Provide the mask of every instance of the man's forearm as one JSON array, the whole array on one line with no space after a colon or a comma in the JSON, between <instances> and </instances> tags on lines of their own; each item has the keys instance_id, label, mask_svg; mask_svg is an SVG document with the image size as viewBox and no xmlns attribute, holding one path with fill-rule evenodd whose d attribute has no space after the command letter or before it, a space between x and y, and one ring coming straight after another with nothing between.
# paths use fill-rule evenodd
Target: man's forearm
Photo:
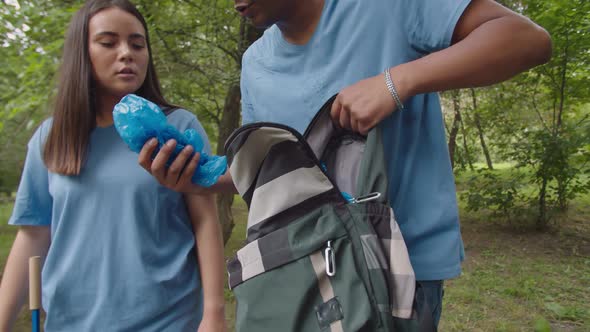
<instances>
[{"instance_id":1,"label":"man's forearm","mask_svg":"<svg viewBox=\"0 0 590 332\"><path fill-rule=\"evenodd\" d=\"M224 175L220 177L216 183L212 186L211 187L211 192L215 193L224 194L236 194L238 193L233 182L231 174L229 170L229 168Z\"/></svg>"},{"instance_id":2,"label":"man's forearm","mask_svg":"<svg viewBox=\"0 0 590 332\"><path fill-rule=\"evenodd\" d=\"M196 240L198 248L197 252L201 275L204 298L204 314L211 314L215 316L220 315L222 318L224 314L224 303L223 284L225 267L224 264L223 247L220 229L217 219L201 220L200 225L196 233Z\"/></svg>"}]
</instances>

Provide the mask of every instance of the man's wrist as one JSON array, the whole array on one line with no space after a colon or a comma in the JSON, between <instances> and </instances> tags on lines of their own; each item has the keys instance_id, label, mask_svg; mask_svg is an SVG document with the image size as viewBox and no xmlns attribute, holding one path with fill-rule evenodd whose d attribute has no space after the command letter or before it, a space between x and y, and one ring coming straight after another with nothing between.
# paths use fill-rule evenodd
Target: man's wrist
<instances>
[{"instance_id":1,"label":"man's wrist","mask_svg":"<svg viewBox=\"0 0 590 332\"><path fill-rule=\"evenodd\" d=\"M401 102L404 103L412 96L416 94L415 89L411 75L408 75L408 68L407 64L402 64L394 67L388 68L391 78Z\"/></svg>"},{"instance_id":2,"label":"man's wrist","mask_svg":"<svg viewBox=\"0 0 590 332\"><path fill-rule=\"evenodd\" d=\"M385 82L390 95L393 99L398 110L403 111L405 107L400 98L395 85L392 80L389 68L386 68L384 71Z\"/></svg>"}]
</instances>

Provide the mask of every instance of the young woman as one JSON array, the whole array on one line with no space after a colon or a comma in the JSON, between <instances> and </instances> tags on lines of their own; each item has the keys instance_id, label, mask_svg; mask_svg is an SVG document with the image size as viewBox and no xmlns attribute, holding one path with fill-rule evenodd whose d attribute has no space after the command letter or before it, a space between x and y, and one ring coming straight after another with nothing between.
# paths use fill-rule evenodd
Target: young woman
<instances>
[{"instance_id":1,"label":"young woman","mask_svg":"<svg viewBox=\"0 0 590 332\"><path fill-rule=\"evenodd\" d=\"M155 179L137 164L137 157L119 137L113 124L112 108L125 94L136 93L168 110L168 122L180 129L195 128L206 138L206 134L194 115L182 109L176 109L163 98L152 60L147 28L144 18L128 0L90 0L74 16L67 32L53 117L42 124L28 144L28 153L10 223L20 227L7 262L0 290L0 331L9 331L24 301L28 283L27 268L28 257L37 255L45 257L42 274L43 306L47 313L45 331L224 331L223 264L222 245L214 199L211 195L183 195L159 185Z\"/></svg>"}]
</instances>

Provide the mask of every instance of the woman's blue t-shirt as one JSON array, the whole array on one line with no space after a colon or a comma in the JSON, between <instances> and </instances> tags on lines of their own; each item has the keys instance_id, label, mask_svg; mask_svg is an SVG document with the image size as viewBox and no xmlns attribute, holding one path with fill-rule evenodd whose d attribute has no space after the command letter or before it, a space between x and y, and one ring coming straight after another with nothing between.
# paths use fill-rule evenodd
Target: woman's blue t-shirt
<instances>
[{"instance_id":1,"label":"woman's blue t-shirt","mask_svg":"<svg viewBox=\"0 0 590 332\"><path fill-rule=\"evenodd\" d=\"M202 315L202 293L195 249L195 240L192 226L182 195L162 186L138 164L138 155L130 150L119 136L114 126L93 129L86 159L80 176L65 176L49 172L41 159L43 145L52 121L47 119L40 127L29 142L27 156L10 223L14 225L35 225L51 227L51 244L42 270L43 306L47 313L45 323L46 331L196 331ZM207 136L195 116L184 110L177 110L168 115L168 122L182 131L189 128L197 129L208 145Z\"/></svg>"}]
</instances>

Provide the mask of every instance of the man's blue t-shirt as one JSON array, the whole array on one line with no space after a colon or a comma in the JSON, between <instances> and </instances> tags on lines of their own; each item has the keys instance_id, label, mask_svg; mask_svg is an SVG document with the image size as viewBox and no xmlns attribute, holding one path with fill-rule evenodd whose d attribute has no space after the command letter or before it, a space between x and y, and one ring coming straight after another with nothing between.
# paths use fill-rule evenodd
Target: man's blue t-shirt
<instances>
[{"instance_id":1,"label":"man's blue t-shirt","mask_svg":"<svg viewBox=\"0 0 590 332\"><path fill-rule=\"evenodd\" d=\"M163 187L137 163L137 154L131 151L119 136L114 126L95 128L91 134L88 153L81 174L77 176L66 176L49 172L41 159L44 142L51 125L51 120L46 120L29 141L27 156L12 215L8 223L15 225L51 226L51 243L42 271L43 308L47 311L45 331L196 331L202 315L202 293L195 249L195 240L192 225L181 194ZM192 127L200 133L209 149L207 136L195 116L184 110L177 110L168 115L168 122L182 131Z\"/></svg>"},{"instance_id":2,"label":"man's blue t-shirt","mask_svg":"<svg viewBox=\"0 0 590 332\"><path fill-rule=\"evenodd\" d=\"M287 42L276 25L266 30L263 36L248 49L243 58L241 82L242 98L242 115L244 123L266 121L282 123L303 132L324 102L343 88L366 78L381 74L384 69L408 62L449 46L455 26L470 0L325 0L322 16L310 41L304 45L294 45ZM395 112L380 124L384 130L384 144L389 177L389 197L408 247L417 280L440 280L459 276L464 253L460 232L454 180L447 147L439 98L436 93L416 95L405 102L405 110Z\"/></svg>"}]
</instances>

